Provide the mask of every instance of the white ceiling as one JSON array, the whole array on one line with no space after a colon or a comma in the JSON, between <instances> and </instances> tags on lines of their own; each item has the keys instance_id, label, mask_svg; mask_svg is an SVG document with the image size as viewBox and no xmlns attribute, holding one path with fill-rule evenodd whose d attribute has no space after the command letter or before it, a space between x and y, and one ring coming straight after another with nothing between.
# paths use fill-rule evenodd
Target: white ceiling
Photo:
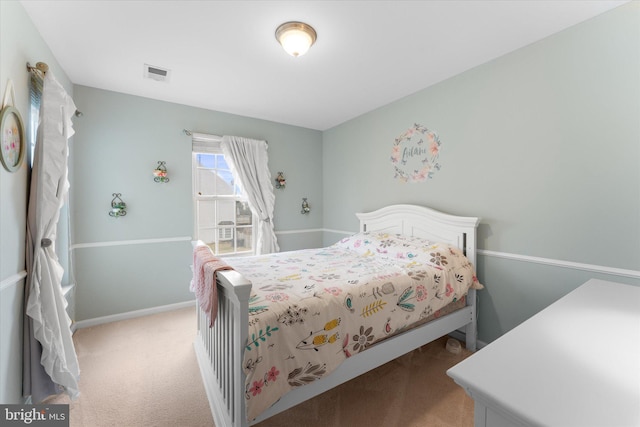
<instances>
[{"instance_id":1,"label":"white ceiling","mask_svg":"<svg viewBox=\"0 0 640 427\"><path fill-rule=\"evenodd\" d=\"M629 1L568 0L360 1L108 1L47 1L21 0L22 4L73 84L82 85L314 129L325 130L602 13ZM304 57L294 58L286 54L275 40L274 33L278 25L289 20L300 20L312 25L318 33L318 41ZM172 74L168 84L143 78L144 63L170 69Z\"/></svg>"}]
</instances>

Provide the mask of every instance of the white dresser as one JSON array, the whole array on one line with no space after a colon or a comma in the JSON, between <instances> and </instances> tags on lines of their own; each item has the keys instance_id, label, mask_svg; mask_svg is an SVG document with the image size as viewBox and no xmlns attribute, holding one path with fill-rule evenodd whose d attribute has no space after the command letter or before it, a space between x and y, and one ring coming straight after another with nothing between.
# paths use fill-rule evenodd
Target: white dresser
<instances>
[{"instance_id":1,"label":"white dresser","mask_svg":"<svg viewBox=\"0 0 640 427\"><path fill-rule=\"evenodd\" d=\"M446 372L475 400L475 427L534 426L567 427L640 427L640 287L592 279Z\"/></svg>"}]
</instances>

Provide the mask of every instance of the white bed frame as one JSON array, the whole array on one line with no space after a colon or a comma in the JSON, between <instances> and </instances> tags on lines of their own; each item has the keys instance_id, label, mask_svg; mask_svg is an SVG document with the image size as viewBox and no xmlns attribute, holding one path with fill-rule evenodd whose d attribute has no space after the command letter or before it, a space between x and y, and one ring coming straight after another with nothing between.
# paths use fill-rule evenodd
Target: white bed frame
<instances>
[{"instance_id":1,"label":"white bed frame","mask_svg":"<svg viewBox=\"0 0 640 427\"><path fill-rule=\"evenodd\" d=\"M248 303L252 284L236 271L223 271L218 274L219 311L213 327L209 329L206 316L198 306L197 336L194 346L216 427L243 427L255 424L318 395L434 340L459 329L464 329L467 348L475 352L477 328L476 291L470 288L466 300L466 307L373 345L366 351L348 358L331 374L285 395L274 405L250 423L246 420L244 391L245 377L242 367L243 353L248 335ZM448 215L425 207L410 205L392 205L373 212L356 214L360 221L360 231L385 231L423 237L436 241L453 244L462 249L471 262L476 266L476 229L480 218Z\"/></svg>"}]
</instances>

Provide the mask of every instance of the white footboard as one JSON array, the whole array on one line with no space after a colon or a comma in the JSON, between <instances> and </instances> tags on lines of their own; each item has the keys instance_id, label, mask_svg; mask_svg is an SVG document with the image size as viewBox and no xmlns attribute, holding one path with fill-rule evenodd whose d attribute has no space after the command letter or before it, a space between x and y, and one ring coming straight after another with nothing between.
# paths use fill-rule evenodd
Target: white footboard
<instances>
[{"instance_id":1,"label":"white footboard","mask_svg":"<svg viewBox=\"0 0 640 427\"><path fill-rule=\"evenodd\" d=\"M214 325L210 328L206 314L198 307L197 337L195 343L195 348L204 384L210 404L216 427L232 427L247 426L244 397L245 374L242 368L243 356L243 349L247 341L248 327L248 303L252 284L235 271L218 272L218 287L219 309Z\"/></svg>"}]
</instances>

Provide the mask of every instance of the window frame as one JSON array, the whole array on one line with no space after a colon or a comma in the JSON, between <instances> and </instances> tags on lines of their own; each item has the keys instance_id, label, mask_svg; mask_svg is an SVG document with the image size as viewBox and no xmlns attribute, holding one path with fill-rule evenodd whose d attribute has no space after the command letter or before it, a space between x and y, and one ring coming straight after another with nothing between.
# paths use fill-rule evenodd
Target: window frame
<instances>
[{"instance_id":1,"label":"window frame","mask_svg":"<svg viewBox=\"0 0 640 427\"><path fill-rule=\"evenodd\" d=\"M193 134L192 157L192 189L194 236L196 240L200 240L200 231L202 228L200 222L200 217L199 202L204 201L239 201L249 204L249 200L242 192L242 187L238 178L234 175L235 186L240 188L240 194L224 195L205 195L197 194L197 187L198 171L203 169L199 164L197 159L199 154L210 155L220 155L224 157L220 144L223 138L212 135ZM234 208L234 225L230 227L219 227L220 224L215 224L211 227L214 231L215 238L214 242L207 242L216 256L234 257L235 256L250 256L256 254L257 218L255 214L251 211L251 225L238 225L237 214L237 204ZM231 238L233 241L233 251L219 253L220 232L228 229L232 229ZM251 229L251 250L246 250L238 251L238 229ZM216 202L215 209L219 208Z\"/></svg>"}]
</instances>

